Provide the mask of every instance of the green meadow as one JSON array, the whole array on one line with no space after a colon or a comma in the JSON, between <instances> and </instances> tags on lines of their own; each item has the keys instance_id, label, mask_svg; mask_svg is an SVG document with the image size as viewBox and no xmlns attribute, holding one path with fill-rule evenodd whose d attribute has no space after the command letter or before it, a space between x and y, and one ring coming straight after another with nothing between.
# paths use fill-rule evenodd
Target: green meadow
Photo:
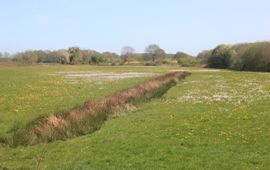
<instances>
[{"instance_id":1,"label":"green meadow","mask_svg":"<svg viewBox=\"0 0 270 170\"><path fill-rule=\"evenodd\" d=\"M239 72L223 70L216 70L197 68L187 68L163 66L150 67L136 66L78 66L39 65L23 67L0 67L0 138L8 136L13 129L19 129L24 127L30 122L41 116L63 112L82 105L89 100L99 100L123 89L137 85L158 75L177 70L189 70L192 74L185 79L180 81L161 97L152 99L139 105L136 109L113 116L103 124L101 128L93 133L67 140L41 144L25 147L21 146L15 147L8 146L4 143L0 144L0 169L140 169L270 169L270 73L248 72ZM137 76L121 77L125 73L142 73ZM115 77L102 77L103 74L119 75Z\"/></svg>"}]
</instances>

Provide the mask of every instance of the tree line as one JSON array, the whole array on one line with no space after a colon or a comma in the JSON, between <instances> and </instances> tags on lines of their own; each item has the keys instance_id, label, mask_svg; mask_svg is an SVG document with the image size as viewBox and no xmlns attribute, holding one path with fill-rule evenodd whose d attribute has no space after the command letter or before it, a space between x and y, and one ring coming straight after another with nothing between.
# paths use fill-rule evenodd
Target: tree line
<instances>
[{"instance_id":1,"label":"tree line","mask_svg":"<svg viewBox=\"0 0 270 170\"><path fill-rule=\"evenodd\" d=\"M28 50L23 52L19 52L13 55L0 53L0 61L6 59L12 60L12 61L26 64L43 63L48 63L71 64L73 65L78 64L103 64L112 65L135 64L153 65L170 64L179 64L185 66L190 66L195 64L196 59L190 55L182 52L178 52L175 54L168 54L161 48L156 44L151 44L145 48L144 53L137 53L133 47L129 46L124 46L121 50L121 55L111 52L105 52L101 53L94 50L90 50L82 49L78 47L71 47L67 49L63 49L51 51L47 50Z\"/></svg>"},{"instance_id":2,"label":"tree line","mask_svg":"<svg viewBox=\"0 0 270 170\"><path fill-rule=\"evenodd\" d=\"M175 54L167 54L164 49L160 48L157 44L151 44L146 47L143 53L137 53L133 47L129 46L124 46L121 51L121 55L111 52L105 52L101 53L94 50L81 49L78 47L69 47L71 48L52 51L46 50L29 50L11 55L8 53L0 53L0 61L12 61L26 64L43 63L75 64L88 64L121 65L128 64L149 65L176 64L187 67L192 66L196 66L212 68L226 69L230 69L242 71L265 71L270 72L270 42L258 42L254 43L246 43L231 45L219 45L213 49L203 51L196 56L193 56L183 52L178 52Z\"/></svg>"},{"instance_id":3,"label":"tree line","mask_svg":"<svg viewBox=\"0 0 270 170\"><path fill-rule=\"evenodd\" d=\"M255 43L246 43L231 45L219 45L215 48L211 50L207 50L202 52L197 56L197 60L205 67L214 68L229 69L241 71L261 71L270 72L270 42L257 42Z\"/></svg>"}]
</instances>

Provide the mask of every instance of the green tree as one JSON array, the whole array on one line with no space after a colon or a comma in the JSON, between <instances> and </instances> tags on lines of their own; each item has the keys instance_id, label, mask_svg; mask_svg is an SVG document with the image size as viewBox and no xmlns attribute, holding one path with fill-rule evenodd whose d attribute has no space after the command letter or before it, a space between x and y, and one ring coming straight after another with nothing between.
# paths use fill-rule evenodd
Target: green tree
<instances>
[{"instance_id":1,"label":"green tree","mask_svg":"<svg viewBox=\"0 0 270 170\"><path fill-rule=\"evenodd\" d=\"M231 58L235 55L235 51L229 46L225 45L218 45L213 51L211 56L208 60L207 63L208 67L213 68L229 68L230 66Z\"/></svg>"},{"instance_id":2,"label":"green tree","mask_svg":"<svg viewBox=\"0 0 270 170\"><path fill-rule=\"evenodd\" d=\"M109 52L106 52L102 53L102 54L107 63L111 65L116 65L118 62L118 65L121 61L121 58L115 53Z\"/></svg>"},{"instance_id":3,"label":"green tree","mask_svg":"<svg viewBox=\"0 0 270 170\"><path fill-rule=\"evenodd\" d=\"M270 43L264 42L260 43L255 43L250 46L241 57L242 66L241 70L256 71L270 71Z\"/></svg>"},{"instance_id":4,"label":"green tree","mask_svg":"<svg viewBox=\"0 0 270 170\"><path fill-rule=\"evenodd\" d=\"M199 64L203 67L206 67L209 59L211 57L213 50L205 50L201 52L197 55L197 60Z\"/></svg>"},{"instance_id":5,"label":"green tree","mask_svg":"<svg viewBox=\"0 0 270 170\"><path fill-rule=\"evenodd\" d=\"M97 52L94 52L91 56L91 64L97 64L104 63L106 61L101 53Z\"/></svg>"},{"instance_id":6,"label":"green tree","mask_svg":"<svg viewBox=\"0 0 270 170\"><path fill-rule=\"evenodd\" d=\"M69 54L70 64L78 64L82 63L82 55L81 51L79 47L70 47L68 50Z\"/></svg>"},{"instance_id":7,"label":"green tree","mask_svg":"<svg viewBox=\"0 0 270 170\"><path fill-rule=\"evenodd\" d=\"M164 59L166 56L166 54L164 50L159 47L159 46L155 44L150 44L152 45L147 46L145 49L144 59L147 61L152 61L154 63L156 62L161 63Z\"/></svg>"},{"instance_id":8,"label":"green tree","mask_svg":"<svg viewBox=\"0 0 270 170\"><path fill-rule=\"evenodd\" d=\"M188 54L183 52L178 52L174 55L174 59L177 60L178 64L180 64L182 66L195 66L197 62L196 63L196 58L195 58Z\"/></svg>"}]
</instances>

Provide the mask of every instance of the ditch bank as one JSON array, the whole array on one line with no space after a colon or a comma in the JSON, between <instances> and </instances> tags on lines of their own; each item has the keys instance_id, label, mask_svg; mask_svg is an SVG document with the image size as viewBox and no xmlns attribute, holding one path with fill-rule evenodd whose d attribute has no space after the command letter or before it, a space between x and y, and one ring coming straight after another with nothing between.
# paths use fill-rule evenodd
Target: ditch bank
<instances>
[{"instance_id":1,"label":"ditch bank","mask_svg":"<svg viewBox=\"0 0 270 170\"><path fill-rule=\"evenodd\" d=\"M182 79L191 74L190 72L180 71L166 74L147 81L139 85L115 93L99 101L87 101L82 107L76 108L66 112L38 118L27 125L25 128L12 131L10 137L5 138L4 143L14 147L20 145L26 146L29 145L34 145L40 143L47 143L59 140L65 140L90 133L91 133L99 129L106 120L112 115L130 110L136 107L136 105L149 100L153 98L162 96L169 89L177 83L177 81Z\"/></svg>"}]
</instances>

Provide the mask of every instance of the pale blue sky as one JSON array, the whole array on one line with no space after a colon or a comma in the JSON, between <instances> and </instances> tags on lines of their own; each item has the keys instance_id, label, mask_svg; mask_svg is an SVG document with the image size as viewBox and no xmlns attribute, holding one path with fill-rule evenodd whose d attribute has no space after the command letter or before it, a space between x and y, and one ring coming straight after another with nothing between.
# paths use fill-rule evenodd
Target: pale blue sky
<instances>
[{"instance_id":1,"label":"pale blue sky","mask_svg":"<svg viewBox=\"0 0 270 170\"><path fill-rule=\"evenodd\" d=\"M19 51L30 49L52 49L66 48L72 46L80 46L81 48L94 49L100 51L111 51L120 53L122 46L129 45L135 48L137 52L142 52L147 45L151 43L157 43L169 53L174 53L177 51L184 51L192 54L196 54L202 50L212 48L221 43L231 43L261 41L270 40L270 0L168 0L43 0L1 0L0 5L0 51L7 51L12 53Z\"/></svg>"}]
</instances>

